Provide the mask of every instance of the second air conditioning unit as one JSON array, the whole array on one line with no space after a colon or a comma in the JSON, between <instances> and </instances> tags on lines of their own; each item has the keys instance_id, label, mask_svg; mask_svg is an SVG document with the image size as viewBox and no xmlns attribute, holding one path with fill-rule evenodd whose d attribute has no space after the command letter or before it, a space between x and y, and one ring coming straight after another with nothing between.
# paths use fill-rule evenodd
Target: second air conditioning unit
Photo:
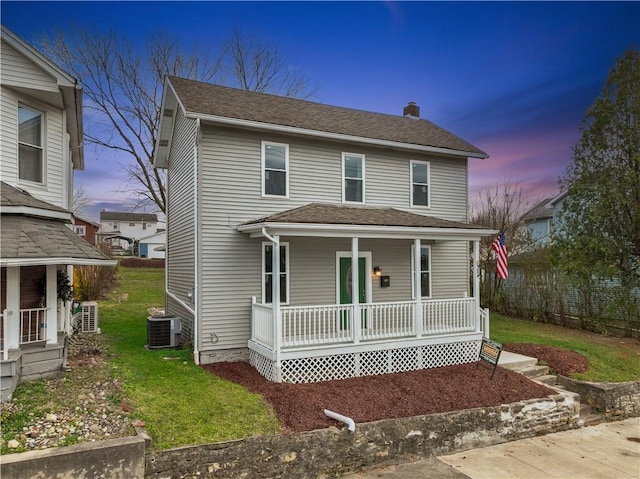
<instances>
[{"instance_id":1,"label":"second air conditioning unit","mask_svg":"<svg viewBox=\"0 0 640 479\"><path fill-rule=\"evenodd\" d=\"M81 332L85 333L90 332L98 332L98 306L97 302L88 301L81 303Z\"/></svg>"}]
</instances>

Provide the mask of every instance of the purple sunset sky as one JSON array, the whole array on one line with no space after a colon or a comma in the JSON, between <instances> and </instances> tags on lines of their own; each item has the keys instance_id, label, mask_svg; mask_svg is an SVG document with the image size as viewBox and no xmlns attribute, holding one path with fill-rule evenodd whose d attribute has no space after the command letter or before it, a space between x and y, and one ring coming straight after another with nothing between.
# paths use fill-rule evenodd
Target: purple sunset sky
<instances>
[{"instance_id":1,"label":"purple sunset sky","mask_svg":"<svg viewBox=\"0 0 640 479\"><path fill-rule=\"evenodd\" d=\"M600 91L615 61L630 47L640 48L640 2L105 2L1 2L2 23L31 43L43 33L67 29L74 25L97 31L115 30L142 47L147 36L158 31L168 31L187 47L195 43L214 46L227 39L235 26L267 42L277 44L284 59L311 79L319 88L312 101L345 107L399 115L407 101L414 101L421 107L421 115L488 152L489 160L470 160L470 194L472 202L481 190L508 182L520 184L530 204L558 192L558 179L570 162L572 146L579 140L581 120ZM94 204L85 216L96 219L99 209L127 210L127 194L122 192L126 178L121 165L124 160L89 146L85 150L85 171L76 173L76 185L81 185Z\"/></svg>"}]
</instances>

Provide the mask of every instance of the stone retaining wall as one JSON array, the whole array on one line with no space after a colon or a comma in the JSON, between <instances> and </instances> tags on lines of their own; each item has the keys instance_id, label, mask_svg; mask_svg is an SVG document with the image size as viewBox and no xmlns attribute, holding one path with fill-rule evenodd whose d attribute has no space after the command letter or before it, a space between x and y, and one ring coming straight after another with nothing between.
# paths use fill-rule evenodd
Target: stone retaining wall
<instances>
[{"instance_id":1,"label":"stone retaining wall","mask_svg":"<svg viewBox=\"0 0 640 479\"><path fill-rule=\"evenodd\" d=\"M619 383L595 383L580 381L565 377L559 375L558 380L558 384L571 391L578 393L583 404L588 404L595 411L604 414L607 420L618 420L630 417L640 416L640 381L635 381Z\"/></svg>"},{"instance_id":2,"label":"stone retaining wall","mask_svg":"<svg viewBox=\"0 0 640 479\"><path fill-rule=\"evenodd\" d=\"M66 479L142 479L144 475L144 467L145 439L140 436L135 436L95 442L88 442L70 446L30 451L22 453L4 455L0 457L0 467L2 479L43 479L47 478Z\"/></svg>"},{"instance_id":3,"label":"stone retaining wall","mask_svg":"<svg viewBox=\"0 0 640 479\"><path fill-rule=\"evenodd\" d=\"M579 427L579 397L568 391L550 397L498 406L408 418L387 420L357 425L355 432L331 428L292 435L257 437L229 442L151 452L146 457L146 475L154 479L221 478L256 477L263 478L295 478L334 477L338 474L359 470L364 466L406 461L413 457L425 457L449 453Z\"/></svg>"}]
</instances>

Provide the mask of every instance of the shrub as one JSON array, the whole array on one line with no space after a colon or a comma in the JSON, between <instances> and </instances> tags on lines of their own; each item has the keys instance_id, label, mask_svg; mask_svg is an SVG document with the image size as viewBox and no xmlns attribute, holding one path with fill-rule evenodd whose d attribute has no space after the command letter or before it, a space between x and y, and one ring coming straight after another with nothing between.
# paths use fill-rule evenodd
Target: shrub
<instances>
[{"instance_id":1,"label":"shrub","mask_svg":"<svg viewBox=\"0 0 640 479\"><path fill-rule=\"evenodd\" d=\"M108 266L78 266L74 268L74 296L76 301L84 301L101 299L105 293L112 288L116 280L116 267Z\"/></svg>"},{"instance_id":2,"label":"shrub","mask_svg":"<svg viewBox=\"0 0 640 479\"><path fill-rule=\"evenodd\" d=\"M132 257L130 258L126 258L121 260L119 264L125 267L130 267L134 268L138 267L157 268L165 268L165 259L153 259Z\"/></svg>"}]
</instances>

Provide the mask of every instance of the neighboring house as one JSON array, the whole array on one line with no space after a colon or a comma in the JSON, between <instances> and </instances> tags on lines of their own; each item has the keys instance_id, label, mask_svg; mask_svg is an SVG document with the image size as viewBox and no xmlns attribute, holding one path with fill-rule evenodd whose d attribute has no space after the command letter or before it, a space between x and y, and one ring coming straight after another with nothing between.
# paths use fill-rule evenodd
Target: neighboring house
<instances>
[{"instance_id":1,"label":"neighboring house","mask_svg":"<svg viewBox=\"0 0 640 479\"><path fill-rule=\"evenodd\" d=\"M2 73L0 95L0 125L2 140L0 148L1 198L0 277L0 313L1 368L0 399L8 400L18 382L56 373L61 370L66 352L66 338L70 332L70 302L61 300L60 295L69 285L66 278L71 276L71 265L108 265L114 263L73 232L71 207L73 191L73 171L84 167L82 143L82 91L76 80L61 70L24 41L3 26L1 38L0 65Z\"/></svg>"},{"instance_id":2,"label":"neighboring house","mask_svg":"<svg viewBox=\"0 0 640 479\"><path fill-rule=\"evenodd\" d=\"M143 258L164 259L165 257L166 231L162 230L154 234L139 239L138 246L138 256Z\"/></svg>"},{"instance_id":3,"label":"neighboring house","mask_svg":"<svg viewBox=\"0 0 640 479\"><path fill-rule=\"evenodd\" d=\"M139 239L156 233L158 228L158 219L156 214L144 213L120 212L100 211L100 230L98 234L100 243L109 243L112 247L122 248L135 254L134 247Z\"/></svg>"},{"instance_id":4,"label":"neighboring house","mask_svg":"<svg viewBox=\"0 0 640 479\"><path fill-rule=\"evenodd\" d=\"M410 102L402 116L366 112L169 77L165 84L155 166L167 170L167 313L181 317L183 340L193 342L195 360L202 363L247 358L268 380L307 382L442 366L476 361L483 332L483 313L478 295L479 240L495 231L468 224L468 158L487 158L486 153L419 116L418 106ZM474 258L470 267L470 246Z\"/></svg>"},{"instance_id":5,"label":"neighboring house","mask_svg":"<svg viewBox=\"0 0 640 479\"><path fill-rule=\"evenodd\" d=\"M559 215L566 193L565 191L553 197L546 198L537 204L523 216L527 229L531 239L530 249L535 249L546 246L551 240L554 229L558 227L560 221Z\"/></svg>"},{"instance_id":6,"label":"neighboring house","mask_svg":"<svg viewBox=\"0 0 640 479\"><path fill-rule=\"evenodd\" d=\"M97 245L97 234L100 227L100 224L74 215L73 222L73 228L75 233L82 237L92 245Z\"/></svg>"}]
</instances>

